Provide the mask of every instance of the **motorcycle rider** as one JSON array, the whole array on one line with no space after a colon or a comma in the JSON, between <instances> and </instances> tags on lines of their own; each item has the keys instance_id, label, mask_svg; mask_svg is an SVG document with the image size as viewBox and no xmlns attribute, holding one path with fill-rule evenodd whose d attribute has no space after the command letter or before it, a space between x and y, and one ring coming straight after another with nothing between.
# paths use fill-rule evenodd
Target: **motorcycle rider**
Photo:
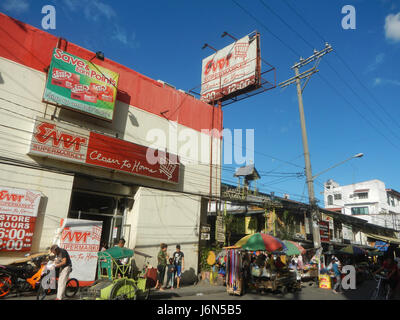
<instances>
[{"instance_id":1,"label":"motorcycle rider","mask_svg":"<svg viewBox=\"0 0 400 320\"><path fill-rule=\"evenodd\" d=\"M390 294L389 298L392 299L396 293L396 288L398 284L400 277L398 268L396 264L391 256L387 256L383 264L378 270L374 272L374 276L375 275L383 271L387 274L387 281L390 287Z\"/></svg>"},{"instance_id":2,"label":"motorcycle rider","mask_svg":"<svg viewBox=\"0 0 400 320\"><path fill-rule=\"evenodd\" d=\"M68 280L69 275L72 270L72 263L70 257L68 253L65 249L58 247L58 245L53 245L50 250L56 257L56 262L55 266L56 270L59 269L59 275L57 292L57 296L56 300L62 300L65 294L66 284Z\"/></svg>"}]
</instances>

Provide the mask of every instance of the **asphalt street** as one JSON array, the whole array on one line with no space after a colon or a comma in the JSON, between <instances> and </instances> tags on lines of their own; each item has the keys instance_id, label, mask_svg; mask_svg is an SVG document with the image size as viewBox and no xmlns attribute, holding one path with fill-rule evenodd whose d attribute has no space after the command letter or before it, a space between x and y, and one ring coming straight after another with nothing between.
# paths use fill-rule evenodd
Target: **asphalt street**
<instances>
[{"instance_id":1,"label":"asphalt street","mask_svg":"<svg viewBox=\"0 0 400 320\"><path fill-rule=\"evenodd\" d=\"M250 292L240 296L229 295L226 291L216 293L204 294L198 294L194 296L180 297L172 297L171 300L245 300L369 300L372 292L375 287L375 281L366 281L354 290L343 291L343 293L334 294L332 290L318 288L314 286L310 286L306 283L302 289L303 290L293 293L288 293L283 296L278 293L268 293L258 294L254 292Z\"/></svg>"},{"instance_id":2,"label":"asphalt street","mask_svg":"<svg viewBox=\"0 0 400 320\"><path fill-rule=\"evenodd\" d=\"M277 293L256 293L255 291L247 293L241 296L235 296L227 294L225 287L221 286L206 285L188 286L178 289L161 291L151 291L150 298L152 300L238 300L236 301L245 300L369 300L372 292L375 286L375 282L371 280L362 283L354 290L348 290L338 294L334 294L332 290L325 289L321 289L315 286L310 286L309 283L304 283L302 290L294 293L288 293L284 295ZM17 297L15 296L9 296L6 300L36 300L36 296L32 293ZM54 300L56 295L47 296L45 300ZM76 297L69 300L79 300L80 297L79 292Z\"/></svg>"}]
</instances>

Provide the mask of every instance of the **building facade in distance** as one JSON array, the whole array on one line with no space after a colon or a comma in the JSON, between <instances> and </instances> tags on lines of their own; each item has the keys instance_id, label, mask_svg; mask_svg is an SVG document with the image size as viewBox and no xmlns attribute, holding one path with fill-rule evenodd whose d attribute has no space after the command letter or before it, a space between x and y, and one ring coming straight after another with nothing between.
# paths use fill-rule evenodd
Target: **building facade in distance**
<instances>
[{"instance_id":1,"label":"building facade in distance","mask_svg":"<svg viewBox=\"0 0 400 320\"><path fill-rule=\"evenodd\" d=\"M392 229L399 230L400 226L400 193L392 189L387 189L384 182L376 179L343 186L331 179L324 183L324 200L326 209L337 211L346 215L351 215L366 220L370 223Z\"/></svg>"}]
</instances>

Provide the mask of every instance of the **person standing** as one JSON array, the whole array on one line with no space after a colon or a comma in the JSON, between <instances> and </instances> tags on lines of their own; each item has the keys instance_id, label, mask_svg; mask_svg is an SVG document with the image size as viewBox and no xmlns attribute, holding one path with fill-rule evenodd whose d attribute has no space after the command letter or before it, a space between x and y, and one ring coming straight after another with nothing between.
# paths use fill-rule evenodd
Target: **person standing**
<instances>
[{"instance_id":1,"label":"person standing","mask_svg":"<svg viewBox=\"0 0 400 320\"><path fill-rule=\"evenodd\" d=\"M56 300L62 300L65 295L66 284L68 280L69 275L72 270L72 263L69 254L65 249L61 248L57 245L53 245L50 250L56 257L56 262L55 266L56 270L59 270L59 275L57 292L57 296Z\"/></svg>"},{"instance_id":2,"label":"person standing","mask_svg":"<svg viewBox=\"0 0 400 320\"><path fill-rule=\"evenodd\" d=\"M174 263L173 258L169 258L167 268L167 278L166 289L173 289L174 287L174 281L175 267Z\"/></svg>"},{"instance_id":3,"label":"person standing","mask_svg":"<svg viewBox=\"0 0 400 320\"><path fill-rule=\"evenodd\" d=\"M168 258L167 249L167 244L163 243L160 246L160 250L157 257L158 262L157 267L158 274L156 286L155 288L161 290L159 291L163 291L162 285L163 285Z\"/></svg>"},{"instance_id":4,"label":"person standing","mask_svg":"<svg viewBox=\"0 0 400 320\"><path fill-rule=\"evenodd\" d=\"M333 288L333 293L337 294L338 293L342 291L341 288L341 276L340 263L338 259L339 258L334 257L332 263L332 270L336 279L336 282ZM339 291L337 290L338 288L339 290Z\"/></svg>"},{"instance_id":5,"label":"person standing","mask_svg":"<svg viewBox=\"0 0 400 320\"><path fill-rule=\"evenodd\" d=\"M176 246L176 250L173 255L174 262L175 268L175 272L177 280L177 288L178 290L180 286L181 274L184 268L184 254L181 250L181 248L179 244L177 245Z\"/></svg>"}]
</instances>

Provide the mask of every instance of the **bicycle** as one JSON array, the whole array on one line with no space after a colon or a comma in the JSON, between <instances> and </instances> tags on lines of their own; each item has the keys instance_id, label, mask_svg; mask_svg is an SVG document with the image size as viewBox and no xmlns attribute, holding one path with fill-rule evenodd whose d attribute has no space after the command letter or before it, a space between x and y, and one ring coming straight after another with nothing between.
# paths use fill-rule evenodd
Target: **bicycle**
<instances>
[{"instance_id":1,"label":"bicycle","mask_svg":"<svg viewBox=\"0 0 400 320\"><path fill-rule=\"evenodd\" d=\"M38 291L36 296L37 300L44 300L47 295L53 294L56 292L58 285L58 278L54 275L48 276L52 270L52 265L48 264L42 274ZM66 284L65 293L66 298L71 298L75 296L79 290L79 284L78 280L74 278L69 278ZM52 280L54 283L51 284Z\"/></svg>"},{"instance_id":2,"label":"bicycle","mask_svg":"<svg viewBox=\"0 0 400 320\"><path fill-rule=\"evenodd\" d=\"M377 283L377 285L373 292L371 296L371 300L379 300L379 298L383 298L385 300L389 300L390 292L390 288L389 284L385 281L383 280L387 280L386 276L379 275L375 275L374 279ZM383 292L383 296L382 294Z\"/></svg>"}]
</instances>

